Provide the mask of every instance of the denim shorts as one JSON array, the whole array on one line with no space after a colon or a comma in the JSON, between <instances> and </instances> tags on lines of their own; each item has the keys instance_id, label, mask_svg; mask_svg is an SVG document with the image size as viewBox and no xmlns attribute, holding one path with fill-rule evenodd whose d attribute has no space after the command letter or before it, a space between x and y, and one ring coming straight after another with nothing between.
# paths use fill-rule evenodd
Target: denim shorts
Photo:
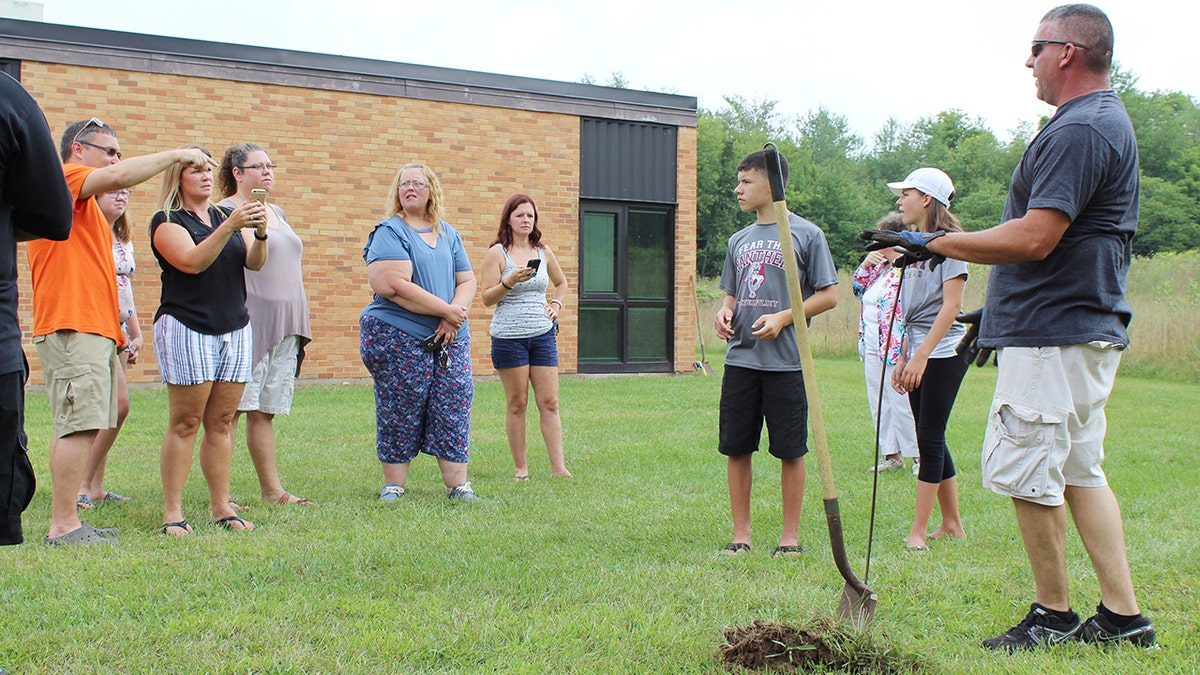
<instances>
[{"instance_id":1,"label":"denim shorts","mask_svg":"<svg viewBox=\"0 0 1200 675\"><path fill-rule=\"evenodd\" d=\"M491 358L495 369L508 369L528 366L555 367L559 366L556 341L557 324L545 333L534 337L513 339L492 337Z\"/></svg>"}]
</instances>

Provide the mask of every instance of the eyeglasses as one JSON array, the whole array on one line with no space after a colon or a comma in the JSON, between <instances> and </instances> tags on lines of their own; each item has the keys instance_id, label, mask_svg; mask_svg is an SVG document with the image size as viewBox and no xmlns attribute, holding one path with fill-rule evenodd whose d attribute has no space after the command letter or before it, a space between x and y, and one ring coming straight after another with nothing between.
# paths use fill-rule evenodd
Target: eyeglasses
<instances>
[{"instance_id":1,"label":"eyeglasses","mask_svg":"<svg viewBox=\"0 0 1200 675\"><path fill-rule=\"evenodd\" d=\"M424 189L429 187L428 183L422 181L416 180L406 180L398 184L400 188L411 188L419 190Z\"/></svg>"},{"instance_id":2,"label":"eyeglasses","mask_svg":"<svg viewBox=\"0 0 1200 675\"><path fill-rule=\"evenodd\" d=\"M122 190L112 191L107 193L107 195L115 199L118 198L123 198L128 199L130 194L130 190L126 189L120 189Z\"/></svg>"},{"instance_id":3,"label":"eyeglasses","mask_svg":"<svg viewBox=\"0 0 1200 675\"><path fill-rule=\"evenodd\" d=\"M1033 57L1036 58L1040 55L1045 45L1049 44L1066 45L1071 45L1078 49L1089 49L1089 47L1072 41L1050 40L1033 40L1031 43L1031 52Z\"/></svg>"},{"instance_id":4,"label":"eyeglasses","mask_svg":"<svg viewBox=\"0 0 1200 675\"><path fill-rule=\"evenodd\" d=\"M121 159L122 155L121 151L114 147L110 146L104 146L85 141L75 141L83 145L98 149L104 152L109 158L114 158Z\"/></svg>"},{"instance_id":5,"label":"eyeglasses","mask_svg":"<svg viewBox=\"0 0 1200 675\"><path fill-rule=\"evenodd\" d=\"M272 163L257 163L259 164L248 165L237 167L241 170L253 169L261 172L270 171L272 172L278 168L278 164Z\"/></svg>"}]
</instances>

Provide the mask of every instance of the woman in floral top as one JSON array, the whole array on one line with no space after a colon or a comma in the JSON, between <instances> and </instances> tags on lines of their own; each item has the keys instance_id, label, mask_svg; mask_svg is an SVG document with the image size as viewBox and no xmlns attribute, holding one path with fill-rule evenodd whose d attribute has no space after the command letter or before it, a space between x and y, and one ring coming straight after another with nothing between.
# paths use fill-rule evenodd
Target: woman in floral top
<instances>
[{"instance_id":1,"label":"woman in floral top","mask_svg":"<svg viewBox=\"0 0 1200 675\"><path fill-rule=\"evenodd\" d=\"M129 498L114 491L106 491L103 486L108 454L129 412L129 395L124 371L128 366L136 363L143 345L143 337L134 301L131 279L135 268L134 255L130 231L125 214L129 198L129 189L97 194L95 198L113 231L113 249L119 304L119 320L126 337L126 346L121 355L122 369L117 372L118 393L118 414L117 427L99 430L90 448L86 473L77 498L77 508L92 509L97 501L125 501Z\"/></svg>"},{"instance_id":2,"label":"woman in floral top","mask_svg":"<svg viewBox=\"0 0 1200 675\"><path fill-rule=\"evenodd\" d=\"M900 254L890 249L870 252L852 276L853 293L860 298L861 307L858 345L860 358L864 361L866 388L874 422L878 425L880 453L883 458L871 471L885 471L905 467L903 457L912 458L915 474L918 454L914 420L907 396L884 384L880 401L881 370L886 383L890 383L892 370L898 359L905 331L897 294L900 282L900 269L891 264ZM892 213L877 222L876 228L897 231L905 229L899 213Z\"/></svg>"}]
</instances>

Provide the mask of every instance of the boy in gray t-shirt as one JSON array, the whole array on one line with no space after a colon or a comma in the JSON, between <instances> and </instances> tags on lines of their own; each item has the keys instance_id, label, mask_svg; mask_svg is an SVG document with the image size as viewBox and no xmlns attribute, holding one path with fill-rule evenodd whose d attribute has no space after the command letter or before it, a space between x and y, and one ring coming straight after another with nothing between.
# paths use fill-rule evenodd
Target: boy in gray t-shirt
<instances>
[{"instance_id":1,"label":"boy in gray t-shirt","mask_svg":"<svg viewBox=\"0 0 1200 675\"><path fill-rule=\"evenodd\" d=\"M798 555L803 549L798 544L798 529L806 474L803 456L807 451L807 406L784 265L766 167L765 151L748 154L738 167L738 186L735 191L741 210L756 213L758 221L731 236L720 283L726 297L715 318L717 336L728 341L720 407L719 451L728 458L728 481L735 536L723 551L733 556L750 550L750 498L752 483L752 454L757 450L764 420L768 429L770 453L782 461L783 532L773 555ZM837 273L823 233L815 224L789 213L789 223L801 279L805 315L809 318L834 307L837 301ZM779 157L786 184L788 169L786 159Z\"/></svg>"}]
</instances>

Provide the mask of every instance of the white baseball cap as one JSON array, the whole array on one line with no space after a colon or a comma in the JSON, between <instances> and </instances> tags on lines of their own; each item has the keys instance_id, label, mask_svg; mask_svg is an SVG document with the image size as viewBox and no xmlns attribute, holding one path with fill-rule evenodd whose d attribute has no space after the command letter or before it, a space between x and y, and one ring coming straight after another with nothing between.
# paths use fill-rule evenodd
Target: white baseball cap
<instances>
[{"instance_id":1,"label":"white baseball cap","mask_svg":"<svg viewBox=\"0 0 1200 675\"><path fill-rule=\"evenodd\" d=\"M915 189L932 197L944 205L948 207L955 191L954 186L949 176L941 170L935 168L925 167L913 171L901 182L887 183L888 188L899 197L905 189Z\"/></svg>"}]
</instances>

